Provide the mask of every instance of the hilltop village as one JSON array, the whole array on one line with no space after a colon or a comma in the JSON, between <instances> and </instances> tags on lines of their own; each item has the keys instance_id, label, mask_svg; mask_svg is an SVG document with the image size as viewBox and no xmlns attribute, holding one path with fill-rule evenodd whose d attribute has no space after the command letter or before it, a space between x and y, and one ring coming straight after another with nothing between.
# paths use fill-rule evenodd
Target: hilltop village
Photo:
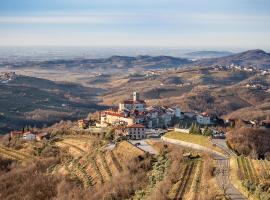
<instances>
[{"instance_id":1,"label":"hilltop village","mask_svg":"<svg viewBox=\"0 0 270 200\"><path fill-rule=\"evenodd\" d=\"M133 98L124 101L119 103L119 107L116 111L112 109L104 111L101 115L100 124L97 124L97 126L104 127L111 125L115 126L117 134L129 135L133 139L141 139L146 138L145 132L146 128L150 129L155 128L166 128L172 125L173 121L183 118L180 108L176 107L171 108L160 106L151 106L147 107L145 100L140 99L139 93L133 91Z\"/></svg>"},{"instance_id":2,"label":"hilltop village","mask_svg":"<svg viewBox=\"0 0 270 200\"><path fill-rule=\"evenodd\" d=\"M183 112L178 106L172 107L156 105L148 106L145 100L141 99L139 92L133 92L131 96L133 98L120 102L118 108L113 108L101 111L99 120L85 119L81 119L77 121L77 127L81 130L87 130L85 131L104 133L109 128L113 129L114 138L122 138L134 140L139 140L154 137L159 137L168 131L173 130L177 132L193 133L203 135L211 136L214 138L225 138L225 133L223 128L228 127L233 127L238 119L222 119L215 115L205 112L201 113L193 112ZM11 131L9 135L12 138L20 138L24 140L40 140L49 138L49 134L43 131L43 132L24 129L17 131ZM242 122L247 127L253 127L270 128L270 120L257 121L242 120Z\"/></svg>"},{"instance_id":3,"label":"hilltop village","mask_svg":"<svg viewBox=\"0 0 270 200\"><path fill-rule=\"evenodd\" d=\"M147 106L146 101L141 99L139 92L133 92L132 99L128 99L120 102L117 109L111 109L103 111L100 118L100 123L96 123L96 127L106 127L111 126L115 127L115 136L128 136L129 139L142 139L147 138L148 135L152 135L159 134L165 132L168 128L173 127L177 127L181 123L187 122L197 124L201 126L206 126L213 125L217 123L217 117L211 116L207 113L201 113L201 114L189 112L182 112L179 107L172 107L153 105L155 106ZM87 126L87 120L79 120L79 126L83 128Z\"/></svg>"}]
</instances>

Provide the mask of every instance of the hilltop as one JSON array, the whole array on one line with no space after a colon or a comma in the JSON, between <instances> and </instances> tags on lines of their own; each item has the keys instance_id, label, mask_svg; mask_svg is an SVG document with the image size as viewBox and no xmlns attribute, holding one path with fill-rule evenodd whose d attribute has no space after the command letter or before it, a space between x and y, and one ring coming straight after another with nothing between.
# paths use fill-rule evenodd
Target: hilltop
<instances>
[{"instance_id":1,"label":"hilltop","mask_svg":"<svg viewBox=\"0 0 270 200\"><path fill-rule=\"evenodd\" d=\"M16 63L2 63L0 66L4 67L7 65L12 69L32 68L41 69L52 70L50 69L57 70L70 70L85 71L94 70L97 72L101 72L104 70L108 70L108 72L113 72L121 70L135 69L139 68L140 69L162 69L166 68L179 67L193 62L185 58L179 58L168 56L154 56L142 55L134 57L122 56L113 56L108 58L92 59L81 59L63 60L41 61L28 61Z\"/></svg>"},{"instance_id":2,"label":"hilltop","mask_svg":"<svg viewBox=\"0 0 270 200\"><path fill-rule=\"evenodd\" d=\"M176 105L185 111L209 112L219 116L226 115L243 108L254 110L254 107L264 104L270 101L270 93L267 91L270 86L270 75L261 75L261 71L249 71L237 69L221 68L205 67L203 68L197 68L173 70L151 74L146 73L137 77L131 76L117 77L117 82L114 77L112 77L109 85L110 89L103 95L103 103L106 105L117 104L117 102L127 98L131 91L130 89L140 92L142 98L146 99L149 104L167 105L170 106ZM255 118L267 118L267 112L263 111L260 107L257 107L257 114L252 117ZM268 110L270 109L266 106L263 108ZM103 85L106 88L107 83ZM246 118L246 115L241 116Z\"/></svg>"},{"instance_id":3,"label":"hilltop","mask_svg":"<svg viewBox=\"0 0 270 200\"><path fill-rule=\"evenodd\" d=\"M193 65L202 66L214 66L219 65L224 66L228 66L232 64L234 65L249 66L257 67L262 68L269 69L270 67L270 54L262 50L257 49L255 50L251 50L240 53L227 56L219 58L202 59L194 62Z\"/></svg>"},{"instance_id":4,"label":"hilltop","mask_svg":"<svg viewBox=\"0 0 270 200\"><path fill-rule=\"evenodd\" d=\"M194 52L186 53L185 56L188 56L186 57L196 59L207 58L211 58L222 57L227 56L235 54L234 53L227 51L196 51Z\"/></svg>"}]
</instances>

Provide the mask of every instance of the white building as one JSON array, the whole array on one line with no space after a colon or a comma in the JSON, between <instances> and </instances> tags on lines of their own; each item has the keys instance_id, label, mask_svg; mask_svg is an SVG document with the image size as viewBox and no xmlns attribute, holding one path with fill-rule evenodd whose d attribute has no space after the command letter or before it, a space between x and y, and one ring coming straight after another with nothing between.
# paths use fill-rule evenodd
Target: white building
<instances>
[{"instance_id":1,"label":"white building","mask_svg":"<svg viewBox=\"0 0 270 200\"><path fill-rule=\"evenodd\" d=\"M150 128L162 128L170 126L174 118L180 119L184 117L181 112L180 108L176 107L170 108L162 106L156 106L146 107L145 101L139 99L139 95L136 91L133 94L133 99L124 101L121 103L119 105L118 111L114 111L110 110L104 111L101 117L101 125L105 125L109 124L116 125L125 125L129 126L133 124L142 124Z\"/></svg>"},{"instance_id":2,"label":"white building","mask_svg":"<svg viewBox=\"0 0 270 200\"><path fill-rule=\"evenodd\" d=\"M36 139L36 135L30 132L25 132L23 135L23 139L26 140L35 140Z\"/></svg>"},{"instance_id":3,"label":"white building","mask_svg":"<svg viewBox=\"0 0 270 200\"><path fill-rule=\"evenodd\" d=\"M211 120L210 116L206 113L202 113L201 115L197 115L196 118L197 123L201 124L202 125L210 125L211 124Z\"/></svg>"},{"instance_id":4,"label":"white building","mask_svg":"<svg viewBox=\"0 0 270 200\"><path fill-rule=\"evenodd\" d=\"M137 110L141 112L145 110L145 108L146 104L144 100L140 100L139 97L139 93L135 92L133 92L133 99L126 100L120 103L119 104L119 111L130 110Z\"/></svg>"},{"instance_id":5,"label":"white building","mask_svg":"<svg viewBox=\"0 0 270 200\"><path fill-rule=\"evenodd\" d=\"M124 114L116 112L110 111L105 111L104 115L102 116L101 117L101 125L108 124L118 124L125 123L127 125L131 125L135 123L135 119L131 117L126 117Z\"/></svg>"},{"instance_id":6,"label":"white building","mask_svg":"<svg viewBox=\"0 0 270 200\"><path fill-rule=\"evenodd\" d=\"M127 131L127 135L128 135L130 139L134 140L141 139L145 139L146 137L145 128L146 127L140 124L134 124L130 126L129 125L126 129Z\"/></svg>"}]
</instances>

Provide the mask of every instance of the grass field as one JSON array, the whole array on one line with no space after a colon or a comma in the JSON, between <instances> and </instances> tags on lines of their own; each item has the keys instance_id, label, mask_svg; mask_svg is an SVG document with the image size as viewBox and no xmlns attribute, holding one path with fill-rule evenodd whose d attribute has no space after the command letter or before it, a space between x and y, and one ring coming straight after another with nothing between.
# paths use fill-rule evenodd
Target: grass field
<instances>
[{"instance_id":1,"label":"grass field","mask_svg":"<svg viewBox=\"0 0 270 200\"><path fill-rule=\"evenodd\" d=\"M200 145L211 149L219 152L223 152L217 147L213 146L213 145L209 139L208 137L200 135L189 134L187 133L183 133L172 131L165 134L165 137L173 139L180 140L186 142L188 142Z\"/></svg>"}]
</instances>

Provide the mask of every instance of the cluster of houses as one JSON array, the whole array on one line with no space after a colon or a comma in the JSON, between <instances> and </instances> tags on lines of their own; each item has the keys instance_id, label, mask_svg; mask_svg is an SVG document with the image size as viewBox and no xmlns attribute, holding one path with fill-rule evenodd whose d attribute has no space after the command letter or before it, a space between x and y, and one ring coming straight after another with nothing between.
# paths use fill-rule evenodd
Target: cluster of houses
<instances>
[{"instance_id":1,"label":"cluster of houses","mask_svg":"<svg viewBox=\"0 0 270 200\"><path fill-rule=\"evenodd\" d=\"M176 107L171 108L162 106L153 106L147 107L145 100L141 100L138 92L133 92L133 98L124 101L119 103L118 109L114 110L112 109L104 111L101 115L101 123L97 125L105 127L105 126L112 125L116 127L116 134L121 135L127 135L133 139L141 139L146 138L145 129L148 128L150 129L155 128L166 128L172 125L174 119L178 119L183 118L182 112L181 112L180 108Z\"/></svg>"},{"instance_id":2,"label":"cluster of houses","mask_svg":"<svg viewBox=\"0 0 270 200\"><path fill-rule=\"evenodd\" d=\"M163 129L173 126L182 119L186 117L191 118L196 121L199 125L205 126L213 124L213 118L207 113L200 113L202 114L188 112L184 113L179 107L151 106L147 107L145 100L140 99L139 93L133 91L132 98L119 103L119 107L116 109L105 110L101 115L100 124L96 125L100 127L105 127L111 125L115 127L116 131L115 130L116 135L123 136L127 136L131 139L142 139L146 138L146 130L162 128ZM84 124L86 123L82 120L78 122ZM84 127L81 124L80 127Z\"/></svg>"},{"instance_id":3,"label":"cluster of houses","mask_svg":"<svg viewBox=\"0 0 270 200\"><path fill-rule=\"evenodd\" d=\"M10 133L10 137L11 139L16 138L17 138L25 140L30 141L34 140L41 141L45 139L49 139L49 134L47 132L43 133L38 133L31 131L25 131L21 130L23 131L11 131Z\"/></svg>"},{"instance_id":4,"label":"cluster of houses","mask_svg":"<svg viewBox=\"0 0 270 200\"><path fill-rule=\"evenodd\" d=\"M101 116L101 126L114 125L124 125L129 126L135 124L141 124L148 128L165 128L170 126L174 118L183 118L180 108L176 107L171 108L162 106L153 106L147 107L145 101L139 98L139 93L135 92L133 94L133 99L126 100L120 103L117 110L110 109L103 112Z\"/></svg>"}]
</instances>

